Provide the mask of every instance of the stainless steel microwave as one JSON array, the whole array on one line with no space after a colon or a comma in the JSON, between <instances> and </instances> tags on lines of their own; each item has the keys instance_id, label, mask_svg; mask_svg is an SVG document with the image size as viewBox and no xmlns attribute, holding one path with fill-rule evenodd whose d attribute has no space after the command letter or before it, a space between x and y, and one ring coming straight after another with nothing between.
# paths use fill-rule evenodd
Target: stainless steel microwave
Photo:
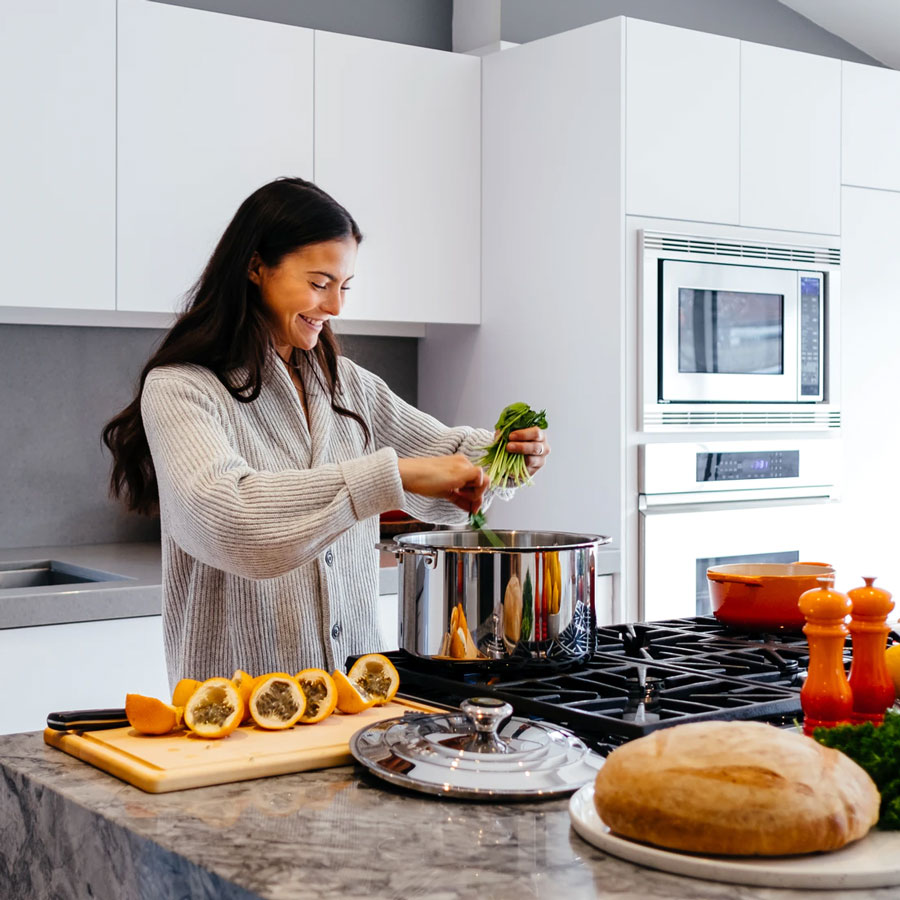
<instances>
[{"instance_id":1,"label":"stainless steel microwave","mask_svg":"<svg viewBox=\"0 0 900 900\"><path fill-rule=\"evenodd\" d=\"M642 429L648 431L673 429L819 429L839 427L839 250L825 247L773 244L642 230L640 234L642 266Z\"/></svg>"}]
</instances>

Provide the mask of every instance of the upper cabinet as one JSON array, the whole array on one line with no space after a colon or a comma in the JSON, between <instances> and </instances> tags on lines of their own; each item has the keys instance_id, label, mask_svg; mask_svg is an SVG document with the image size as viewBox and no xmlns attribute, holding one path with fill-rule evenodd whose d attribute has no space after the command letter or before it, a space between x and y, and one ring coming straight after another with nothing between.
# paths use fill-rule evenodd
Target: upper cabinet
<instances>
[{"instance_id":1,"label":"upper cabinet","mask_svg":"<svg viewBox=\"0 0 900 900\"><path fill-rule=\"evenodd\" d=\"M315 75L315 180L347 208L365 234L357 262L357 273L342 319L445 323L478 323L480 319L480 58L326 32L316 32Z\"/></svg>"},{"instance_id":2,"label":"upper cabinet","mask_svg":"<svg viewBox=\"0 0 900 900\"><path fill-rule=\"evenodd\" d=\"M843 86L842 97L842 140L843 156L842 180L843 184L900 191L900 72L845 61L842 65Z\"/></svg>"},{"instance_id":3,"label":"upper cabinet","mask_svg":"<svg viewBox=\"0 0 900 900\"><path fill-rule=\"evenodd\" d=\"M741 225L830 234L840 234L841 130L841 61L742 41L740 106L741 112Z\"/></svg>"},{"instance_id":4,"label":"upper cabinet","mask_svg":"<svg viewBox=\"0 0 900 900\"><path fill-rule=\"evenodd\" d=\"M628 18L626 45L626 209L628 213L710 222L737 223L739 214L739 147L740 44L738 40Z\"/></svg>"},{"instance_id":5,"label":"upper cabinet","mask_svg":"<svg viewBox=\"0 0 900 900\"><path fill-rule=\"evenodd\" d=\"M115 307L115 0L43 0L39 2L4 3L0 31L0 112L3 128L0 157L0 257L4 273L3 306L111 310Z\"/></svg>"},{"instance_id":6,"label":"upper cabinet","mask_svg":"<svg viewBox=\"0 0 900 900\"><path fill-rule=\"evenodd\" d=\"M201 273L218 240L241 202L256 188L280 175L313 178L313 32L306 29L141 0L119 0L118 47L118 310L172 312L179 309L184 295Z\"/></svg>"}]
</instances>

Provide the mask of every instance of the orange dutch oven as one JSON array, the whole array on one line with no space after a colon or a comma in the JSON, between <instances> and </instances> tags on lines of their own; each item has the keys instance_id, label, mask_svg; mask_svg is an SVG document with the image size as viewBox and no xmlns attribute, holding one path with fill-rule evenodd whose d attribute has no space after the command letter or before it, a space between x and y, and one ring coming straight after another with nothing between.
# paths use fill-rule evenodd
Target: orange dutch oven
<instances>
[{"instance_id":1,"label":"orange dutch oven","mask_svg":"<svg viewBox=\"0 0 900 900\"><path fill-rule=\"evenodd\" d=\"M834 575L834 568L827 564L816 562L768 563L723 565L709 568L707 573L712 611L716 618L726 625L749 630L799 630L806 622L798 606L799 597L804 591L819 587L818 577Z\"/></svg>"}]
</instances>

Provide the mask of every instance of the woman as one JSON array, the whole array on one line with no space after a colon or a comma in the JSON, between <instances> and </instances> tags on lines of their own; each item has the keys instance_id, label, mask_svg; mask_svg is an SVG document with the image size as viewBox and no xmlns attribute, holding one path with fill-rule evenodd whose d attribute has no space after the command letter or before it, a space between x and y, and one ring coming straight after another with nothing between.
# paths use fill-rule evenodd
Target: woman
<instances>
[{"instance_id":1,"label":"woman","mask_svg":"<svg viewBox=\"0 0 900 900\"><path fill-rule=\"evenodd\" d=\"M343 667L347 655L383 650L376 615L378 514L398 507L430 522L454 524L481 507L489 486L483 471L471 462L492 439L491 432L463 427L448 428L402 401L378 377L341 357L328 320L340 314L352 279L361 232L347 211L313 183L284 177L259 188L239 208L189 296L188 306L142 371L137 398L104 428L103 439L114 457L111 490L137 512L160 512L163 555L163 620L169 680L230 675L237 667L252 673ZM509 451L523 453L530 472L539 469L550 450L539 428L512 433Z\"/></svg>"}]
</instances>

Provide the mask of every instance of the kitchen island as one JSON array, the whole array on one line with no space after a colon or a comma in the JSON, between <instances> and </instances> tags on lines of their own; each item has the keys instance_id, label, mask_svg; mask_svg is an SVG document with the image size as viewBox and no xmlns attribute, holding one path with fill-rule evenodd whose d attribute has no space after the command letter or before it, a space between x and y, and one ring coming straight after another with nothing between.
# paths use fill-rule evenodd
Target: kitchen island
<instances>
[{"instance_id":1,"label":"kitchen island","mask_svg":"<svg viewBox=\"0 0 900 900\"><path fill-rule=\"evenodd\" d=\"M525 804L478 803L438 799L394 789L349 766L166 794L150 795L44 744L40 732L0 737L0 897L123 900L131 898L211 900L321 898L432 898L436 900L543 897L690 900L822 898L896 898L898 888L855 891L797 891L744 887L690 879L641 868L602 853L580 839L570 827L566 799Z\"/></svg>"}]
</instances>

